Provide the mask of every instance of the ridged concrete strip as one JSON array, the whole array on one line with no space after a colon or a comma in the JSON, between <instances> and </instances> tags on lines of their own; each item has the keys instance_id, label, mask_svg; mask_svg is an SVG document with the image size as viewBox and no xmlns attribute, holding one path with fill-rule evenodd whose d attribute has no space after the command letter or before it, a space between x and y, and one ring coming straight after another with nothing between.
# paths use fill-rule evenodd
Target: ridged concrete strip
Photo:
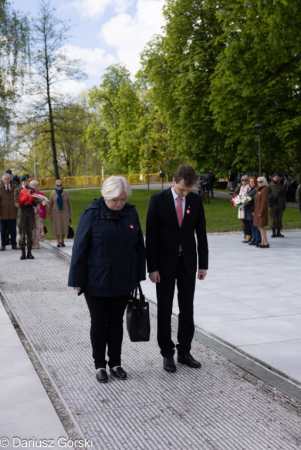
<instances>
[{"instance_id":1,"label":"ridged concrete strip","mask_svg":"<svg viewBox=\"0 0 301 450\"><path fill-rule=\"evenodd\" d=\"M86 437L93 440L95 449L172 449L195 448L205 450L234 450L275 449L292 450L301 448L301 433L300 404L246 372L198 342L194 340L192 354L202 362L202 369L194 370L178 365L177 374L168 374L162 370L162 362L156 342L156 318L152 316L152 333L150 343L131 343L125 333L123 352L123 366L130 376L126 382L111 379L107 385L96 384L89 338L90 319L83 295L78 298L74 291L66 286L69 267L67 263L46 250L35 251L36 260L24 262L17 259L15 252L6 252L6 258L0 261L0 279L1 287L14 314L48 369ZM14 265L14 271L4 272L8 264Z\"/></svg>"}]
</instances>

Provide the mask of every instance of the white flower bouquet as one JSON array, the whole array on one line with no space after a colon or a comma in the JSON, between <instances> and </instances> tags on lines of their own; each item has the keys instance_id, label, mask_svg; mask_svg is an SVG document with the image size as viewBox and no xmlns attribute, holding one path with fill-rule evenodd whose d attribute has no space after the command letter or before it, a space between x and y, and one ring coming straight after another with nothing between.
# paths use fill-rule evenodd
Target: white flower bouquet
<instances>
[{"instance_id":1,"label":"white flower bouquet","mask_svg":"<svg viewBox=\"0 0 301 450\"><path fill-rule=\"evenodd\" d=\"M251 199L252 198L248 196L244 196L236 195L238 196L233 196L231 202L232 206L236 207L240 209L242 209Z\"/></svg>"},{"instance_id":2,"label":"white flower bouquet","mask_svg":"<svg viewBox=\"0 0 301 450\"><path fill-rule=\"evenodd\" d=\"M40 203L43 205L45 205L49 203L49 202L48 198L44 195L43 194L33 193L32 196L33 197Z\"/></svg>"}]
</instances>

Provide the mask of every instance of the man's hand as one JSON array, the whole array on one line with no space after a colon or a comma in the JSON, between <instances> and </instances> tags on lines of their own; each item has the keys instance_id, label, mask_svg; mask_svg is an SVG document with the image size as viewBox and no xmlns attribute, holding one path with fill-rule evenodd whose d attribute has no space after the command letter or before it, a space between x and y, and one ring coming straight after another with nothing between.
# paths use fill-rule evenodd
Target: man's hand
<instances>
[{"instance_id":1,"label":"man's hand","mask_svg":"<svg viewBox=\"0 0 301 450\"><path fill-rule=\"evenodd\" d=\"M160 276L158 271L154 271L156 272L150 272L149 275L150 280L154 283L159 283L160 281Z\"/></svg>"},{"instance_id":2,"label":"man's hand","mask_svg":"<svg viewBox=\"0 0 301 450\"><path fill-rule=\"evenodd\" d=\"M82 288L80 287L74 287L75 290L79 293L80 292Z\"/></svg>"},{"instance_id":3,"label":"man's hand","mask_svg":"<svg viewBox=\"0 0 301 450\"><path fill-rule=\"evenodd\" d=\"M199 269L197 278L200 280L204 280L207 274L207 270L201 269Z\"/></svg>"}]
</instances>

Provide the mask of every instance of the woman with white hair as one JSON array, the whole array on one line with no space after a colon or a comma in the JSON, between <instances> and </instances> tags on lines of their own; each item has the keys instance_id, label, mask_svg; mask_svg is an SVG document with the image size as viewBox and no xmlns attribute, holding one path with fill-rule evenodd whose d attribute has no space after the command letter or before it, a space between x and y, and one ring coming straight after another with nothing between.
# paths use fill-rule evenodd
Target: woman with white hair
<instances>
[{"instance_id":1,"label":"woman with white hair","mask_svg":"<svg viewBox=\"0 0 301 450\"><path fill-rule=\"evenodd\" d=\"M90 335L96 372L96 377L99 382L105 383L109 380L106 370L106 352L111 373L116 379L123 380L127 378L127 374L121 366L121 352L123 336L123 317L129 298L130 293L136 286L138 281L145 279L145 256L144 241L137 212L134 206L126 202L131 193L131 188L126 178L118 176L110 176L102 185L102 197L94 200L92 204L85 209L79 221L73 247L68 284L76 289L79 295L84 293L91 316L91 326Z\"/></svg>"},{"instance_id":2,"label":"woman with white hair","mask_svg":"<svg viewBox=\"0 0 301 450\"><path fill-rule=\"evenodd\" d=\"M39 203L37 203L37 205L33 207L35 215L35 223L33 233L33 244L32 248L37 249L41 248L40 247L39 243L44 240L44 232L43 219L46 218L47 213L47 209L46 206ZM41 194L44 195L42 191L38 191L39 182L37 180L33 180L30 182L30 186L37 194Z\"/></svg>"},{"instance_id":3,"label":"woman with white hair","mask_svg":"<svg viewBox=\"0 0 301 450\"><path fill-rule=\"evenodd\" d=\"M269 248L269 244L267 240L266 232L264 227L268 225L268 212L269 194L267 185L268 185L267 181L265 177L258 177L257 181L258 187L257 193L255 197L254 211L253 216L253 225L259 229L261 236L261 243L256 245L256 247L263 248Z\"/></svg>"}]
</instances>

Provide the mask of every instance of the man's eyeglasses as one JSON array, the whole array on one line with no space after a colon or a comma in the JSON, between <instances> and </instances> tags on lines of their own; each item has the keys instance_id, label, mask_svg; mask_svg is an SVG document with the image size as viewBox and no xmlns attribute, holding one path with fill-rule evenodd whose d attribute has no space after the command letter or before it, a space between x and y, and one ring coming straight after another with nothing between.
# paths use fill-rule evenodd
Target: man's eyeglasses
<instances>
[{"instance_id":1,"label":"man's eyeglasses","mask_svg":"<svg viewBox=\"0 0 301 450\"><path fill-rule=\"evenodd\" d=\"M57 187L62 187L62 184L58 184L58 185L55 186Z\"/></svg>"},{"instance_id":2,"label":"man's eyeglasses","mask_svg":"<svg viewBox=\"0 0 301 450\"><path fill-rule=\"evenodd\" d=\"M242 181L249 181L246 179L242 179Z\"/></svg>"},{"instance_id":3,"label":"man's eyeglasses","mask_svg":"<svg viewBox=\"0 0 301 450\"><path fill-rule=\"evenodd\" d=\"M257 183L263 183L263 181L257 181Z\"/></svg>"}]
</instances>

